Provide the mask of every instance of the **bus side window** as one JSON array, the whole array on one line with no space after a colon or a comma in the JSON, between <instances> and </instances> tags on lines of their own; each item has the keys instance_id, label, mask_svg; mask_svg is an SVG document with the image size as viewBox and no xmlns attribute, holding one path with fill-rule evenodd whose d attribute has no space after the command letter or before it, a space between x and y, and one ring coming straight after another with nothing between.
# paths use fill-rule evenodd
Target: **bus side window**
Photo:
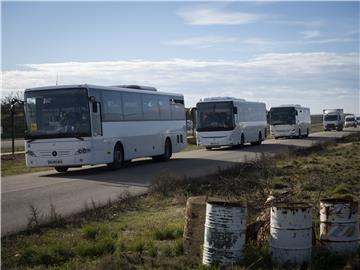
<instances>
[{"instance_id":1,"label":"bus side window","mask_svg":"<svg viewBox=\"0 0 360 270\"><path fill-rule=\"evenodd\" d=\"M160 115L160 119L165 120L170 120L171 118L170 100L169 96L160 96L158 97L159 107Z\"/></svg>"}]
</instances>

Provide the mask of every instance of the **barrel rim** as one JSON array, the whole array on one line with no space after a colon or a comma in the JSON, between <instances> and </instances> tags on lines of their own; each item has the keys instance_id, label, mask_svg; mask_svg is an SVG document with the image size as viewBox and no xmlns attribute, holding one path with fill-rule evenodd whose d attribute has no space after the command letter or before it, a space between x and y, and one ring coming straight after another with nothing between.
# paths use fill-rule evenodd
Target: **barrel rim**
<instances>
[{"instance_id":1,"label":"barrel rim","mask_svg":"<svg viewBox=\"0 0 360 270\"><path fill-rule=\"evenodd\" d=\"M322 199L321 198L320 203L339 204L349 204L347 203L354 204L358 204L358 202L351 198L324 198L326 199Z\"/></svg>"},{"instance_id":2,"label":"barrel rim","mask_svg":"<svg viewBox=\"0 0 360 270\"><path fill-rule=\"evenodd\" d=\"M209 199L207 202L207 204L219 206L226 207L245 207L247 206L245 202L243 201L235 201L219 199Z\"/></svg>"},{"instance_id":3,"label":"barrel rim","mask_svg":"<svg viewBox=\"0 0 360 270\"><path fill-rule=\"evenodd\" d=\"M271 207L287 209L305 209L312 208L312 204L304 202L276 202L272 204Z\"/></svg>"},{"instance_id":4,"label":"barrel rim","mask_svg":"<svg viewBox=\"0 0 360 270\"><path fill-rule=\"evenodd\" d=\"M211 200L215 200L219 198L215 197L210 197L203 195L199 196L191 196L187 198L187 202L192 204L193 205L206 205L206 204L209 199Z\"/></svg>"}]
</instances>

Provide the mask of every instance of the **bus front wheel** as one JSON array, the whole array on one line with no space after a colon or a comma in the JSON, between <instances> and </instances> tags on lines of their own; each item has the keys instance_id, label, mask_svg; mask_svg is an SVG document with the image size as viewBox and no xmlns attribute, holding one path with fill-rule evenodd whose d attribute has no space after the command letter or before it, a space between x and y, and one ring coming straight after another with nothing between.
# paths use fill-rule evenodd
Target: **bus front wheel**
<instances>
[{"instance_id":1,"label":"bus front wheel","mask_svg":"<svg viewBox=\"0 0 360 270\"><path fill-rule=\"evenodd\" d=\"M115 149L114 147L113 158L113 162L108 164L107 164L110 169L115 170L120 169L122 166L124 161L123 156L123 150L120 144L116 144Z\"/></svg>"},{"instance_id":2,"label":"bus front wheel","mask_svg":"<svg viewBox=\"0 0 360 270\"><path fill-rule=\"evenodd\" d=\"M68 171L69 167L61 166L56 166L55 169L58 173L59 172L64 173Z\"/></svg>"}]
</instances>

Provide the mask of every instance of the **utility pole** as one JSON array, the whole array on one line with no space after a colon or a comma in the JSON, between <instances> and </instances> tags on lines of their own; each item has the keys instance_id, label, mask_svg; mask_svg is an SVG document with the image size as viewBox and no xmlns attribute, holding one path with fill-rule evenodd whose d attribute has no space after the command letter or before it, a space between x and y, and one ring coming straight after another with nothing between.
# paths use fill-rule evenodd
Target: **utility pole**
<instances>
[{"instance_id":1,"label":"utility pole","mask_svg":"<svg viewBox=\"0 0 360 270\"><path fill-rule=\"evenodd\" d=\"M12 131L11 129L12 141L12 154L14 160L15 158L15 122L15 106L16 104L20 104L23 105L24 103L24 101L19 100L15 98L14 97L11 101L10 108L9 110L11 114L11 125Z\"/></svg>"}]
</instances>

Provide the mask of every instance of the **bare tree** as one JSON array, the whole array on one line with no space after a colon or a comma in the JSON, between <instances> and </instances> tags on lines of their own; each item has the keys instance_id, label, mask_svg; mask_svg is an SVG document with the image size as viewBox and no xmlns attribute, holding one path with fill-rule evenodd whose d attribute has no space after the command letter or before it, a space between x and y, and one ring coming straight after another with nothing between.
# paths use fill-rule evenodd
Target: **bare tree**
<instances>
[{"instance_id":1,"label":"bare tree","mask_svg":"<svg viewBox=\"0 0 360 270\"><path fill-rule=\"evenodd\" d=\"M10 105L13 98L14 99L23 100L24 96L23 93L24 92L19 90L17 91L12 91L7 93L1 97L1 104L2 106L6 105Z\"/></svg>"}]
</instances>

